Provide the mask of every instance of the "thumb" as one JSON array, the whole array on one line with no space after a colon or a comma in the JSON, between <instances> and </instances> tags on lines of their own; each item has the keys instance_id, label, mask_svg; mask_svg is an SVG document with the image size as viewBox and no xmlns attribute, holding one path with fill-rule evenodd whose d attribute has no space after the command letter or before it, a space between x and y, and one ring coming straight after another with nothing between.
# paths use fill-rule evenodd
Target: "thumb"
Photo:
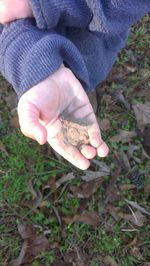
<instances>
[{"instance_id":1,"label":"thumb","mask_svg":"<svg viewBox=\"0 0 150 266\"><path fill-rule=\"evenodd\" d=\"M33 105L27 102L20 101L18 105L18 112L20 128L22 133L26 136L35 140L41 145L45 144L47 140L47 133L46 129L40 122L40 113L38 109Z\"/></svg>"}]
</instances>

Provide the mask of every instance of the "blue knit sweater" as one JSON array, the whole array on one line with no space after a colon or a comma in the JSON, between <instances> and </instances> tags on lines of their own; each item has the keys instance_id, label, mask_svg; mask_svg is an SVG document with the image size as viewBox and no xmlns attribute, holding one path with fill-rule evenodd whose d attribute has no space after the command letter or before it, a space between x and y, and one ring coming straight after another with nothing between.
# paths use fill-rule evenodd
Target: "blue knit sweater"
<instances>
[{"instance_id":1,"label":"blue knit sweater","mask_svg":"<svg viewBox=\"0 0 150 266\"><path fill-rule=\"evenodd\" d=\"M128 35L128 31L131 25L139 19L146 13L150 12L150 0L59 0L30 0L34 16L34 19L24 19L13 22L4 27L0 26L0 70L2 74L13 86L19 97L29 89L56 71L62 63L69 67L80 81L86 91L94 89L108 74L121 48L125 45Z\"/></svg>"}]
</instances>

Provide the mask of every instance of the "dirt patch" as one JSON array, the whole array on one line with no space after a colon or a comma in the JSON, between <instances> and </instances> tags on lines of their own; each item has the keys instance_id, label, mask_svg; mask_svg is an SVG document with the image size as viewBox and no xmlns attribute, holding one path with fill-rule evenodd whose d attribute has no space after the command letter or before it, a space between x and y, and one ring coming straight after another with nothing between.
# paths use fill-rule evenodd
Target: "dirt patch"
<instances>
[{"instance_id":1,"label":"dirt patch","mask_svg":"<svg viewBox=\"0 0 150 266\"><path fill-rule=\"evenodd\" d=\"M62 141L66 144L70 144L77 147L79 149L81 149L82 145L86 145L90 143L88 133L87 125L81 124L81 122L77 123L78 122L73 122L63 118L62 116L61 120L62 124L61 132L58 135L59 139L64 140Z\"/></svg>"}]
</instances>

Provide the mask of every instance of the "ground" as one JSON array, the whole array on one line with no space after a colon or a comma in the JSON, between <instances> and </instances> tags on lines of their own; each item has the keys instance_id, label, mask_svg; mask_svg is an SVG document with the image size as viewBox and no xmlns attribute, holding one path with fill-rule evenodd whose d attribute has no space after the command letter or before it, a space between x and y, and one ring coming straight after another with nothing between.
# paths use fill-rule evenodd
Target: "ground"
<instances>
[{"instance_id":1,"label":"ground","mask_svg":"<svg viewBox=\"0 0 150 266\"><path fill-rule=\"evenodd\" d=\"M103 137L110 147L110 155L105 159L95 158L92 162L89 170L85 172L78 170L61 158L46 145L40 146L35 142L26 138L20 133L16 116L16 98L10 86L0 76L0 205L0 265L4 266L11 265L29 265L33 266L66 265L89 266L108 265L115 266L150 265L150 177L150 146L149 142L150 132L150 48L149 27L150 19L147 15L132 29L127 45L120 54L107 80L97 88L98 109L97 114Z\"/></svg>"}]
</instances>

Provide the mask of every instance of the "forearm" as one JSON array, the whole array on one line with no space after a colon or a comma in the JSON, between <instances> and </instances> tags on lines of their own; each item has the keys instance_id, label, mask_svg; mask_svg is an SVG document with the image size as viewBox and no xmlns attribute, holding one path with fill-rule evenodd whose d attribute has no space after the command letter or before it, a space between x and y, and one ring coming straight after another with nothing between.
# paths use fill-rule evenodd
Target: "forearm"
<instances>
[{"instance_id":1,"label":"forearm","mask_svg":"<svg viewBox=\"0 0 150 266\"><path fill-rule=\"evenodd\" d=\"M71 69L82 83L86 89L88 86L88 73L81 55L75 46L67 39L57 34L53 31L42 31L36 28L29 19L12 22L10 25L6 25L0 36L0 70L3 75L13 86L17 93L19 97L26 91L43 80L56 71L63 62Z\"/></svg>"}]
</instances>

